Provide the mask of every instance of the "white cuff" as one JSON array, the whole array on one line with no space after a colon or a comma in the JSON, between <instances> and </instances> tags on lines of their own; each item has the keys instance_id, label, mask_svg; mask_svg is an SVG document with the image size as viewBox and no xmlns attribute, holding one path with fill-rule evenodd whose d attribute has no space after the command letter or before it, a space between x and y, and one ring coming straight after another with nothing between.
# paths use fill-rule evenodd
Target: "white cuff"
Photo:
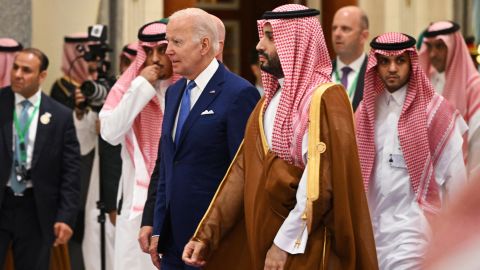
<instances>
[{"instance_id":1,"label":"white cuff","mask_svg":"<svg viewBox=\"0 0 480 270\"><path fill-rule=\"evenodd\" d=\"M274 240L274 244L278 246L281 249L289 253L290 254L302 254L305 252L306 244L308 239L308 235L306 226L301 234L301 237L296 238L292 238L286 235L284 235L281 229L278 232Z\"/></svg>"}]
</instances>

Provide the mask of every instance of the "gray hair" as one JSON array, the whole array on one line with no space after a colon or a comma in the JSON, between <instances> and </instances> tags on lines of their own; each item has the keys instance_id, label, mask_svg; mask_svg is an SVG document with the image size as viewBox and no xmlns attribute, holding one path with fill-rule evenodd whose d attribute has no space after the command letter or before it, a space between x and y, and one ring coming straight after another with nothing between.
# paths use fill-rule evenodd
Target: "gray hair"
<instances>
[{"instance_id":1,"label":"gray hair","mask_svg":"<svg viewBox=\"0 0 480 270\"><path fill-rule=\"evenodd\" d=\"M170 21L175 20L188 20L191 22L193 35L192 38L195 41L200 42L202 38L206 37L210 39L211 46L213 49L213 53L216 54L219 49L219 40L216 25L216 23L213 19L210 14L201 9L197 8L187 8L174 12L169 18Z\"/></svg>"}]
</instances>

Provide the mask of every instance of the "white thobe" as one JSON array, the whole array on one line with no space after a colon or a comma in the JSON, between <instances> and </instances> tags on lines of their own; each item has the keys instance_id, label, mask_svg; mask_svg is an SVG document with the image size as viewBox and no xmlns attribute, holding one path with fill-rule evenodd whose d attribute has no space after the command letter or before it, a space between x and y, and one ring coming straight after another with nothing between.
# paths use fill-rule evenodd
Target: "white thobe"
<instances>
[{"instance_id":1,"label":"white thobe","mask_svg":"<svg viewBox=\"0 0 480 270\"><path fill-rule=\"evenodd\" d=\"M476 179L476 177L480 176L480 112L471 116L468 122L468 124L470 131L468 134L468 153L467 172L469 175L470 179ZM440 73L434 72L430 78L432 85L437 93L441 95L443 94L445 83L445 72Z\"/></svg>"},{"instance_id":2,"label":"white thobe","mask_svg":"<svg viewBox=\"0 0 480 270\"><path fill-rule=\"evenodd\" d=\"M379 269L384 270L420 269L425 247L429 239L429 224L415 197L398 138L398 122L405 99L406 93L406 85L392 94L386 91L377 97L376 104L375 138L376 156L374 169L369 183L368 200L376 244ZM446 199L447 195L455 193L466 180L466 172L463 159L462 146L463 141L462 136L466 126L464 120L459 118L451 138L447 143L434 169L436 183L439 187L442 204Z\"/></svg>"},{"instance_id":3,"label":"white thobe","mask_svg":"<svg viewBox=\"0 0 480 270\"><path fill-rule=\"evenodd\" d=\"M135 184L135 169L134 164L124 144L126 135L133 132L132 126L135 119L156 94L160 101L163 101L167 85L161 85L155 88L144 78L139 76L132 81L129 89L126 91L121 100L113 110L107 111L102 110L100 114L101 126L101 134L104 140L114 145L122 144L121 156L122 160L122 172L119 185L118 197L123 196L123 200L121 212L116 221L114 267L115 270L148 269L155 269L148 254L143 253L140 248L137 239L141 223L141 215L137 215L133 218L130 218L130 210L132 205L133 195L133 188ZM133 146L138 152L138 144ZM161 102L163 111L165 103ZM136 164L142 163L143 160L136 162Z\"/></svg>"},{"instance_id":4,"label":"white thobe","mask_svg":"<svg viewBox=\"0 0 480 270\"><path fill-rule=\"evenodd\" d=\"M434 72L436 73L433 73L430 79L430 80L435 91L440 95L442 95L444 89L445 83L445 72L440 73Z\"/></svg>"},{"instance_id":5,"label":"white thobe","mask_svg":"<svg viewBox=\"0 0 480 270\"><path fill-rule=\"evenodd\" d=\"M84 231L84 235L82 243L82 250L85 269L92 270L101 269L100 246L100 224L97 219L100 213L96 204L100 197L99 190L100 181L99 176L98 135L96 129L96 122L98 119L98 114L91 111L84 115L81 120L77 119L75 112L73 112L73 117L77 135L79 142L81 155L86 155L94 149L96 149L92 166L85 208ZM105 236L106 270L113 270L113 262L115 229L107 217L105 224Z\"/></svg>"},{"instance_id":6,"label":"white thobe","mask_svg":"<svg viewBox=\"0 0 480 270\"><path fill-rule=\"evenodd\" d=\"M306 167L301 177L296 194L296 205L290 212L277 233L274 242L281 249L291 254L297 254L304 253L308 237L305 220L302 220L302 215L305 211L307 198L306 195L306 181L307 171ZM270 102L264 114L264 128L266 139L270 149L272 149L272 142L274 121L281 95L281 89L279 89ZM306 159L308 147L308 133L306 133L303 138L302 143L302 151L303 159L306 165ZM283 79L279 80L281 86L283 83ZM300 244L296 244L298 239Z\"/></svg>"}]
</instances>

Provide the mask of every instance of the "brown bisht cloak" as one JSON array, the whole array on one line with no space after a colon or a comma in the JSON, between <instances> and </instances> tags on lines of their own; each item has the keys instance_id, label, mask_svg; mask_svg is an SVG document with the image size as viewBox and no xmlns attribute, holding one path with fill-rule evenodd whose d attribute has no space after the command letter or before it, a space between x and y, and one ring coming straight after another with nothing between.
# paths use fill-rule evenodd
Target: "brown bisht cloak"
<instances>
[{"instance_id":1,"label":"brown bisht cloak","mask_svg":"<svg viewBox=\"0 0 480 270\"><path fill-rule=\"evenodd\" d=\"M289 255L284 269L307 270L311 269L372 270L378 269L377 259L368 207L364 191L357 149L352 111L350 103L343 87L331 83L321 85L314 93L310 107L307 190L307 208L303 217L309 234L304 254ZM240 147L205 215L199 225L192 239L207 244L207 264L204 269L225 269L260 270L264 268L265 257L280 227L296 203L296 192L303 170L290 164L276 156L268 147L263 131L263 98L250 116L246 129L244 142Z\"/></svg>"}]
</instances>

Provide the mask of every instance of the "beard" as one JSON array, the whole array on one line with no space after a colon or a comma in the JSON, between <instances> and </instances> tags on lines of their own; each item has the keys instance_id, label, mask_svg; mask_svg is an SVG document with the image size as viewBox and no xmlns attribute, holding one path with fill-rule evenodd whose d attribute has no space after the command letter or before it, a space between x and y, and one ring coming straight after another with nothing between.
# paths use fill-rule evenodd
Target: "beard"
<instances>
[{"instance_id":1,"label":"beard","mask_svg":"<svg viewBox=\"0 0 480 270\"><path fill-rule=\"evenodd\" d=\"M260 63L260 68L264 71L276 77L277 78L283 78L284 76L283 70L279 59L278 54L272 55L268 55L267 53L263 52L259 52L259 56L260 55L264 56L267 60L268 61Z\"/></svg>"}]
</instances>

